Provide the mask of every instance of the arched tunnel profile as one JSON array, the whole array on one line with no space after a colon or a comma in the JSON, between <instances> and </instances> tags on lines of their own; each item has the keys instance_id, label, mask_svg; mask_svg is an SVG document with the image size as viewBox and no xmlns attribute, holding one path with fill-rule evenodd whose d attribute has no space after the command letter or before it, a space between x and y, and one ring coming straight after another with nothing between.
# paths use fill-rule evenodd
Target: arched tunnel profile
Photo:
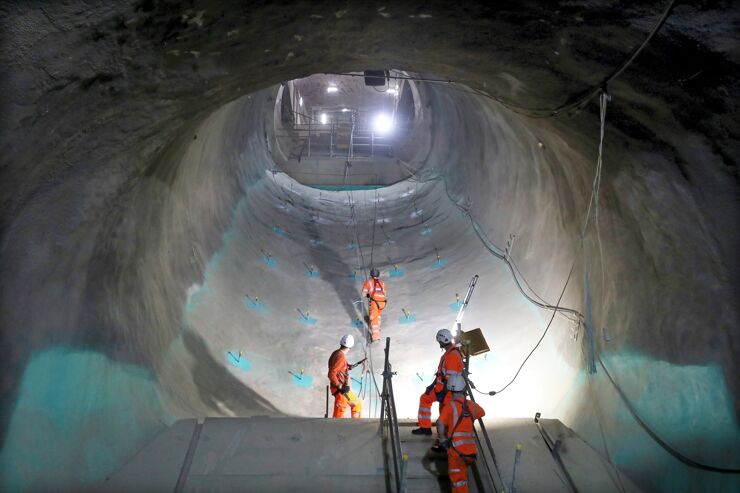
<instances>
[{"instance_id":1,"label":"arched tunnel profile","mask_svg":"<svg viewBox=\"0 0 740 493\"><path fill-rule=\"evenodd\" d=\"M452 330L472 277L479 276L462 321L463 332L479 329L490 351L470 357L468 372L497 459L477 461L498 468L506 491L740 491L740 287L738 279L740 115L738 30L740 11L732 2L523 1L519 2L253 2L198 0L134 0L107 2L0 2L2 90L0 249L1 409L0 491L101 491L128 466L151 456L152 475L140 475L125 491L396 491L371 479L385 467L370 465L376 445L359 446L351 430L378 429L386 380L390 379L400 428L416 423L419 397L434 380L441 352L434 335L443 327ZM356 338L347 361L367 360L349 373L363 406L360 421L323 419L334 403L327 396L327 361L345 333ZM370 343L362 285L374 266L387 286L388 303L381 315L381 341ZM432 467L411 457L404 465L408 480ZM333 460L347 477L311 474ZM156 486L169 467L176 472L169 488ZM599 473L608 479L609 490L594 486ZM442 481L420 491L450 491ZM421 442L401 440L404 454ZM386 338L392 371L384 372Z\"/></svg>"}]
</instances>

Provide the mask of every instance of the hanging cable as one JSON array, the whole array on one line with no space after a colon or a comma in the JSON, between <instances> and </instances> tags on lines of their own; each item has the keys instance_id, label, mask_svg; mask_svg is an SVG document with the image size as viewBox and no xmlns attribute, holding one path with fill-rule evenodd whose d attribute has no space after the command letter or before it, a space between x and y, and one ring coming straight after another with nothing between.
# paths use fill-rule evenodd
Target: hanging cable
<instances>
[{"instance_id":1,"label":"hanging cable","mask_svg":"<svg viewBox=\"0 0 740 493\"><path fill-rule=\"evenodd\" d=\"M552 312L550 319L545 329L540 338L521 364L513 377L504 387L497 391L483 392L476 389L471 382L471 387L475 389L479 393L492 396L501 393L515 381L523 367L539 346L549 330L556 314L557 310L571 278L575 265L575 259L571 267L565 283L555 306L556 310Z\"/></svg>"},{"instance_id":2,"label":"hanging cable","mask_svg":"<svg viewBox=\"0 0 740 493\"><path fill-rule=\"evenodd\" d=\"M591 88L570 97L563 104L551 109L521 107L484 91L466 86L461 86L460 82L451 80L401 76L389 76L389 78L410 80L429 83L442 83L457 86L455 90L478 95L494 101L508 109L518 114L532 118L550 118L569 111L583 108L591 99L600 94L607 85L619 76L629 67L657 33L667 20L676 4L676 0L671 0L645 39L613 70L597 84ZM364 77L364 74L340 73L325 73L329 75L339 75L355 77Z\"/></svg>"}]
</instances>

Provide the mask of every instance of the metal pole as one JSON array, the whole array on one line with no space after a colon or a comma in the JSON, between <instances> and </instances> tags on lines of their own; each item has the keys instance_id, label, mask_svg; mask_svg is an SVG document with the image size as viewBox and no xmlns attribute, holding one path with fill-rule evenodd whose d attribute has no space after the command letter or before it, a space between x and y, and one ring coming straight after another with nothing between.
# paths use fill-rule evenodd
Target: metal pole
<instances>
[{"instance_id":1,"label":"metal pole","mask_svg":"<svg viewBox=\"0 0 740 493\"><path fill-rule=\"evenodd\" d=\"M329 400L330 388L328 384L326 387L326 401L325 418L328 418L329 410Z\"/></svg>"},{"instance_id":2,"label":"metal pole","mask_svg":"<svg viewBox=\"0 0 740 493\"><path fill-rule=\"evenodd\" d=\"M311 119L309 119L308 126L308 156L310 159L311 153Z\"/></svg>"},{"instance_id":3,"label":"metal pole","mask_svg":"<svg viewBox=\"0 0 740 493\"><path fill-rule=\"evenodd\" d=\"M484 424L482 418L478 418L477 420L484 438L493 463L494 470L496 471L496 478L491 475L491 479L494 484L494 488L498 491L504 491L504 484L497 465L495 454L493 447ZM470 352L469 343L465 353L465 365L463 374L467 384L466 387L466 391L471 401L475 402L475 400L468 380ZM498 484L496 483L496 479L498 479ZM487 469L489 465L486 463Z\"/></svg>"}]
</instances>

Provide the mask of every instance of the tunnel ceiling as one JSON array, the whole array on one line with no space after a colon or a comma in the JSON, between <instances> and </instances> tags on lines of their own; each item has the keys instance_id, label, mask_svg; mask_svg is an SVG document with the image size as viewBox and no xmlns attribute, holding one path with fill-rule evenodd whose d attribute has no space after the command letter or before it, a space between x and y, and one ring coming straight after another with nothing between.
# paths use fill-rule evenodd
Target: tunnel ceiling
<instances>
[{"instance_id":1,"label":"tunnel ceiling","mask_svg":"<svg viewBox=\"0 0 740 493\"><path fill-rule=\"evenodd\" d=\"M186 416L285 413L309 414L322 397L297 397L294 410L284 406L276 384L307 353L306 367L321 385L324 358L352 317L349 276L370 265L350 244L376 244L377 224L387 226L389 243L379 263L388 276L401 260L410 283L394 280L393 336L407 358L398 367L412 378L399 385L414 408L416 367L432 368L437 354L428 333L448 320L455 297L474 273L483 273L479 307L468 322L482 327L497 348L476 370L484 381L504 384L544 328L550 314L520 296L519 288L554 304L568 278L563 304L582 314L581 324L559 315L524 382L490 404L500 412L546 406L648 490L674 491L678 481L731 488L732 476L698 476L639 429L602 370L608 366L638 410L672 444L700 462L736 467L740 386L738 378L738 174L738 10L728 1L676 6L662 29L627 69L609 85L597 222L579 239L592 191L599 141L598 100L545 119L539 116L597 87L646 37L669 2L555 2L449 3L404 2L400 5L336 2L246 5L235 1L144 1L132 2L0 3L2 77L0 303L3 356L0 472L19 470L12 457L33 457L33 429L62 422L75 432L48 445L65 465L34 464L25 477L42 477L50 470L78 470L72 449L96 445L95 435L116 436L108 464L83 464L90 477L65 476L66 485L98 480L128 458L169 419ZM305 187L279 172L274 137L274 109L278 84L320 73L359 71L370 68L392 68L456 83L419 85L417 122L397 156L406 176L379 192L327 192ZM273 293L298 300L322 261L321 293L331 293L331 327L304 338L293 326L296 306L281 307L278 315L261 321L249 303L253 284L279 281ZM260 345L249 364L229 365L224 352L248 333ZM84 401L95 391L100 409L77 428L52 413L85 418L66 396ZM412 303L421 323L404 327L398 311ZM435 305L424 295L444 281L444 301ZM109 426L129 415L132 431ZM269 333L270 328L303 345L291 345ZM284 271L267 277L279 254ZM274 357L275 365L259 373L260 361ZM261 376L245 383L240 370ZM367 226L359 235L351 230L359 222ZM50 411L42 402L64 402Z\"/></svg>"}]
</instances>

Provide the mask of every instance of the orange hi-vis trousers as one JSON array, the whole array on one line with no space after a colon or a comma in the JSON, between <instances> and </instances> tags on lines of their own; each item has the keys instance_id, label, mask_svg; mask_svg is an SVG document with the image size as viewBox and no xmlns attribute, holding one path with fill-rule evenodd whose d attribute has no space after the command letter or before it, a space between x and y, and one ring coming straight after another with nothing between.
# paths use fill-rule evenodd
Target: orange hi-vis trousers
<instances>
[{"instance_id":1,"label":"orange hi-vis trousers","mask_svg":"<svg viewBox=\"0 0 740 493\"><path fill-rule=\"evenodd\" d=\"M360 418L361 408L361 402L353 391L350 390L346 395L346 396L339 391L334 394L335 399L334 406L333 418L344 418L348 406L351 408L351 418Z\"/></svg>"},{"instance_id":2,"label":"orange hi-vis trousers","mask_svg":"<svg viewBox=\"0 0 740 493\"><path fill-rule=\"evenodd\" d=\"M418 413L418 422L420 428L432 428L432 423L431 419L432 413L432 406L437 400L437 395L433 388L428 392L421 394ZM450 401L452 397L452 392L448 392L445 397L442 403L440 403L440 413L444 406L446 406Z\"/></svg>"},{"instance_id":3,"label":"orange hi-vis trousers","mask_svg":"<svg viewBox=\"0 0 740 493\"><path fill-rule=\"evenodd\" d=\"M375 301L371 299L369 302L369 322L371 334L371 340L376 341L380 339L380 332L381 314L386 305L386 301Z\"/></svg>"},{"instance_id":4,"label":"orange hi-vis trousers","mask_svg":"<svg viewBox=\"0 0 740 493\"><path fill-rule=\"evenodd\" d=\"M475 459L471 457L461 457L453 448L449 448L447 452L448 458L448 473L452 488L452 493L469 493L467 467L475 462Z\"/></svg>"}]
</instances>

